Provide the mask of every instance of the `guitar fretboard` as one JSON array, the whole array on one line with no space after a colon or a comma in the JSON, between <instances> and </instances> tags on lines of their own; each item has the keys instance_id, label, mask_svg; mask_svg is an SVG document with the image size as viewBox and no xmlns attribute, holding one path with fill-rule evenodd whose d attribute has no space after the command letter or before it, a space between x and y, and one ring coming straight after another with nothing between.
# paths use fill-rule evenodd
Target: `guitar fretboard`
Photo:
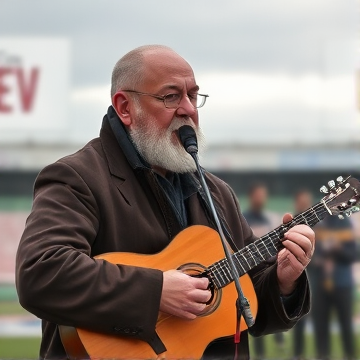
<instances>
[{"instance_id":1,"label":"guitar fretboard","mask_svg":"<svg viewBox=\"0 0 360 360\"><path fill-rule=\"evenodd\" d=\"M329 213L324 204L320 202L314 206L299 214L294 217L290 223L283 224L232 255L234 263L240 277L262 262L274 256L283 248L281 240L283 239L285 233L294 226L300 224L305 224L311 227L326 217ZM216 288L221 288L227 285L233 281L228 262L226 258L213 264L208 268L207 272Z\"/></svg>"}]
</instances>

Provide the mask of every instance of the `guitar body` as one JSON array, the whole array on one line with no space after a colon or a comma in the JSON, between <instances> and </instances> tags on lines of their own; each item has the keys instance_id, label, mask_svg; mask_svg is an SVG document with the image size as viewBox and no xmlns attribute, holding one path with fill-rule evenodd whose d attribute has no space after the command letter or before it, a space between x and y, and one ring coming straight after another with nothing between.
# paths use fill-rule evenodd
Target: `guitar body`
<instances>
[{"instance_id":1,"label":"guitar body","mask_svg":"<svg viewBox=\"0 0 360 360\"><path fill-rule=\"evenodd\" d=\"M163 354L157 355L147 342L130 338L103 334L81 329L77 329L60 326L61 337L65 348L70 358L81 358L87 353L90 358L143 359L200 359L207 346L215 339L235 334L236 318L235 302L237 298L237 293L233 282L216 292L214 302L207 306L204 315L198 317L194 320L184 320L165 313L159 312L156 328L157 333L167 349ZM196 274L202 272L206 268L224 257L224 253L218 233L214 230L204 226L196 225L183 230L162 252L152 255L148 255L129 253L107 253L95 257L116 264L139 266L161 270L180 269L189 274ZM257 314L257 301L254 289L249 276L245 275L240 278L241 286L250 303L253 316ZM245 321L241 319L241 332L247 328Z\"/></svg>"}]
</instances>

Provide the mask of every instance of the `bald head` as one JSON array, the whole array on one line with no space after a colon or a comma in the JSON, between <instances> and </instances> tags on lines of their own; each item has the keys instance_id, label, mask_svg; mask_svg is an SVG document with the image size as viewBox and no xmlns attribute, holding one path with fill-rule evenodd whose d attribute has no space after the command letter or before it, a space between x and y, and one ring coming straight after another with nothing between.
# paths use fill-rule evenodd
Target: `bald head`
<instances>
[{"instance_id":1,"label":"bald head","mask_svg":"<svg viewBox=\"0 0 360 360\"><path fill-rule=\"evenodd\" d=\"M163 63L165 63L165 58L168 63L172 63L171 58L182 59L187 64L185 60L173 50L169 47L162 45L147 45L136 48L124 55L116 64L112 72L111 87L111 97L118 91L121 89L136 89L144 80L146 72L149 73L149 69L152 67L157 68L161 63L161 58L164 59Z\"/></svg>"}]
</instances>

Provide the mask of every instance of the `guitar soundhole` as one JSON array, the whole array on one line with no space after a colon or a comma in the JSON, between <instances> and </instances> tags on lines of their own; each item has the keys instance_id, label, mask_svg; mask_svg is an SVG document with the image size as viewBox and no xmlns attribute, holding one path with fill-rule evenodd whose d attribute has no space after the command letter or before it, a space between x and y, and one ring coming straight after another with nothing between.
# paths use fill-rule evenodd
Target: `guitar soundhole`
<instances>
[{"instance_id":1,"label":"guitar soundhole","mask_svg":"<svg viewBox=\"0 0 360 360\"><path fill-rule=\"evenodd\" d=\"M221 289L217 289L213 284L211 280L207 275L206 271L208 271L206 267L200 264L196 263L187 263L182 265L177 269L188 275L195 277L207 277L209 281L209 290L211 290L212 295L203 312L198 315L201 316L205 316L209 315L215 311L218 307L220 303L221 299L222 293Z\"/></svg>"}]
</instances>

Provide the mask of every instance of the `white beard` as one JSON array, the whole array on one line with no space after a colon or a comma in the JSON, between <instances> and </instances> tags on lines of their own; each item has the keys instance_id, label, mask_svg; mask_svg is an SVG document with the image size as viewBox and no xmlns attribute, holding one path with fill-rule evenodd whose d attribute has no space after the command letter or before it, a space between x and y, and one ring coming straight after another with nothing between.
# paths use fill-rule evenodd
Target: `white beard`
<instances>
[{"instance_id":1,"label":"white beard","mask_svg":"<svg viewBox=\"0 0 360 360\"><path fill-rule=\"evenodd\" d=\"M195 126L194 122L190 119L185 119L178 117L174 117L170 125L167 129L159 129L156 124L155 119L150 116L145 116L141 109L138 109L137 118L138 126L128 131L136 148L140 154L151 166L155 166L170 171L177 173L196 172L196 165L193 158L185 151L177 136L174 142L174 132L184 125L190 125L195 131L197 138L199 151L205 147L205 138L200 128Z\"/></svg>"}]
</instances>

